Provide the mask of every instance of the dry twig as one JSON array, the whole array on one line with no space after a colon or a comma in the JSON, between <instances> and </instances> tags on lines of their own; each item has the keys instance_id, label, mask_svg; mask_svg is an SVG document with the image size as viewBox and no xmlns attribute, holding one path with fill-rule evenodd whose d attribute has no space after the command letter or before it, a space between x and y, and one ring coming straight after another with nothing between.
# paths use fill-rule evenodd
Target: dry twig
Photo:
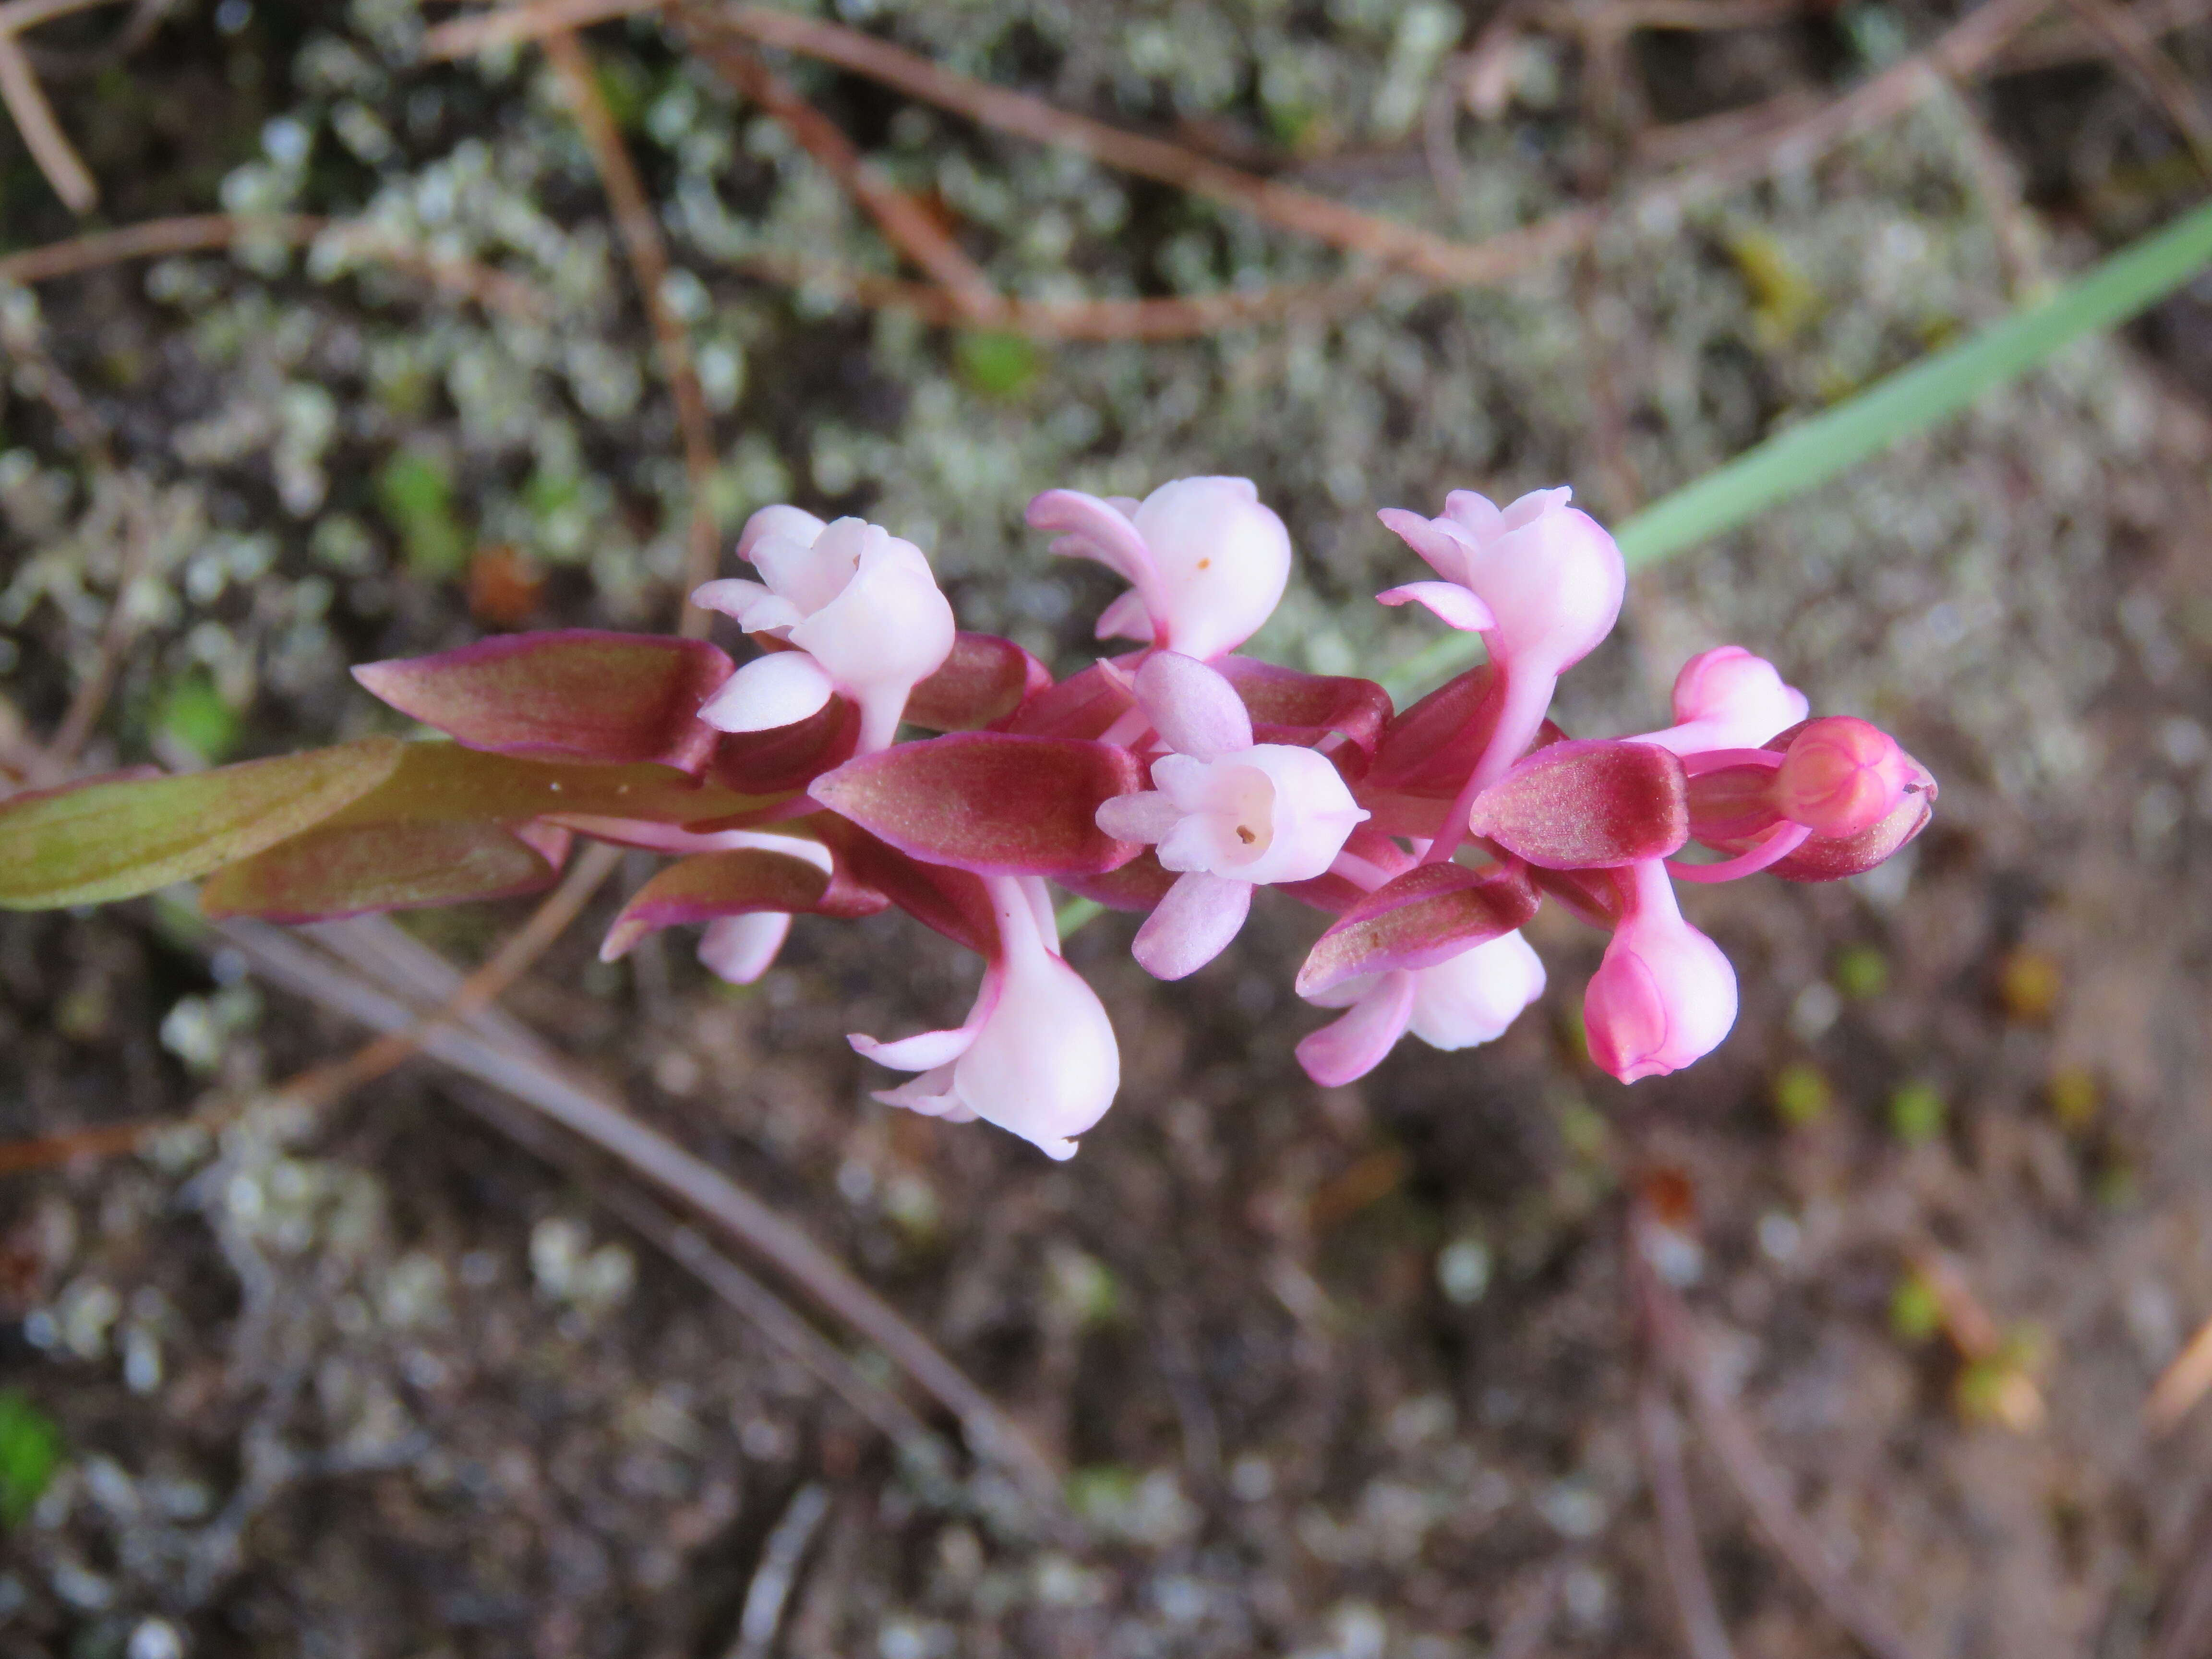
<instances>
[{"instance_id":1,"label":"dry twig","mask_svg":"<svg viewBox=\"0 0 2212 1659\"><path fill-rule=\"evenodd\" d=\"M1651 1268L1645 1237L1656 1223L1640 1212L1631 1218L1627 1254L1653 1352L1677 1378L1691 1406L1698 1428L1768 1545L1794 1571L1833 1620L1874 1659L1912 1659L1912 1651L1881 1611L1855 1587L1796 1506L1784 1476L1764 1453L1755 1433L1711 1362L1705 1337L1677 1291Z\"/></svg>"},{"instance_id":2,"label":"dry twig","mask_svg":"<svg viewBox=\"0 0 2212 1659\"><path fill-rule=\"evenodd\" d=\"M1734 1659L1733 1651L1702 1557L1681 1455L1681 1425L1658 1379L1646 1376L1638 1388L1633 1410L1660 1537L1662 1560L1688 1659Z\"/></svg>"},{"instance_id":3,"label":"dry twig","mask_svg":"<svg viewBox=\"0 0 2212 1659\"><path fill-rule=\"evenodd\" d=\"M665 290L671 268L665 244L646 191L603 94L590 57L574 33L558 28L545 34L541 41L601 179L655 338L657 350L675 404L692 497L684 599L679 631L690 637L704 637L709 625L709 614L690 603L688 595L713 577L719 564L718 537L712 510L711 485L715 461L712 428L685 327L667 304Z\"/></svg>"},{"instance_id":4,"label":"dry twig","mask_svg":"<svg viewBox=\"0 0 2212 1659\"><path fill-rule=\"evenodd\" d=\"M2212 1320L2202 1326L2157 1378L2143 1407L2144 1419L2154 1433L2164 1434L2176 1426L2212 1386Z\"/></svg>"},{"instance_id":5,"label":"dry twig","mask_svg":"<svg viewBox=\"0 0 2212 1659\"><path fill-rule=\"evenodd\" d=\"M381 227L303 215L249 216L211 213L149 221L0 257L0 283L33 284L132 260L223 249L249 237L267 236L298 246L331 234L343 249L425 279L446 292L477 301L487 309L538 322L550 317L550 307L544 294L523 280L476 261L432 255L402 244Z\"/></svg>"},{"instance_id":6,"label":"dry twig","mask_svg":"<svg viewBox=\"0 0 2212 1659\"><path fill-rule=\"evenodd\" d=\"M31 776L34 784L56 784L65 779L91 736L113 690L138 622L131 605L131 589L150 559L155 532L149 483L142 473L101 468L109 485L120 497L118 507L123 551L112 600L105 623L94 669L77 686L52 738L45 748Z\"/></svg>"},{"instance_id":7,"label":"dry twig","mask_svg":"<svg viewBox=\"0 0 2212 1659\"><path fill-rule=\"evenodd\" d=\"M2164 52L2134 11L2108 0L2068 0L2070 11L2106 48L2107 56L2162 112L2181 136L2203 170L2212 175L2212 118L2197 89Z\"/></svg>"},{"instance_id":8,"label":"dry twig","mask_svg":"<svg viewBox=\"0 0 2212 1659\"><path fill-rule=\"evenodd\" d=\"M926 208L893 184L861 156L851 140L750 49L696 30L687 30L697 52L730 85L773 114L874 220L888 241L949 293L956 309L969 322L994 321L1003 307L1002 300L985 272L934 220Z\"/></svg>"},{"instance_id":9,"label":"dry twig","mask_svg":"<svg viewBox=\"0 0 2212 1659\"><path fill-rule=\"evenodd\" d=\"M56 194L71 211L82 217L98 204L98 185L61 129L21 45L9 33L0 32L0 97L29 152Z\"/></svg>"},{"instance_id":10,"label":"dry twig","mask_svg":"<svg viewBox=\"0 0 2212 1659\"><path fill-rule=\"evenodd\" d=\"M763 1258L884 1353L958 1419L976 1452L1005 1463L1044 1501L1057 1491L1056 1475L1006 1415L930 1341L792 1222L658 1132L633 1118L611 1094L578 1078L538 1045L488 1039L477 1030L441 1023L425 1035L422 1052L511 1097L617 1160L629 1174L674 1198ZM414 1023L410 1010L281 929L252 921L222 923L216 931L270 981L381 1030L393 1032ZM360 935L394 927L378 918L309 929L310 936L327 943L339 927Z\"/></svg>"}]
</instances>

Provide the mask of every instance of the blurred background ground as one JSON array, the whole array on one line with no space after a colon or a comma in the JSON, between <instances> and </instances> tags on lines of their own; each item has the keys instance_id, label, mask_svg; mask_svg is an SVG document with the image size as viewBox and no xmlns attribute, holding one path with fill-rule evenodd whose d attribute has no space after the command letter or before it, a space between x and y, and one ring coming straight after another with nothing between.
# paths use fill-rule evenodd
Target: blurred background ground
<instances>
[{"instance_id":1,"label":"blurred background ground","mask_svg":"<svg viewBox=\"0 0 2212 1659\"><path fill-rule=\"evenodd\" d=\"M1769 654L1820 708L1881 720L1942 777L1942 816L1906 860L1833 889L1753 883L1686 899L1744 980L1735 1035L1690 1073L1624 1090L1577 1057L1572 1014L1602 941L1547 911L1551 993L1492 1048L1448 1057L1408 1045L1356 1089L1316 1091L1289 1055L1314 1018L1287 988L1316 919L1279 905L1186 989L1149 982L1111 918L1072 943L1121 1032L1123 1095L1074 1164L873 1105L842 1033L943 1024L966 1004L969 969L902 918L807 927L758 988L714 986L674 940L610 969L591 959L611 891L506 1004L665 1130L800 1220L942 1344L1066 1468L1075 1527L1054 1528L979 1474L918 1472L599 1201L469 1115L468 1085L421 1063L316 1114L274 1109L0 1184L0 1654L1326 1656L1398 1659L1682 1652L1635 1405L1657 1371L1628 1267L1630 1224L1694 1310L1714 1377L1824 1547L1922 1656L2183 1655L2212 1425L2148 1433L2145 1392L2212 1307L2212 1105L2203 1006L2212 931L2212 288L2202 288L1842 482L1636 580L1620 634L1568 683L1571 730L1650 727L1682 659L1722 640ZM1357 307L1168 342L1042 343L859 308L817 267L890 276L896 261L822 168L651 19L591 32L601 86L662 217L713 431L712 499L726 534L764 501L863 512L932 550L966 626L1009 632L1066 672L1110 584L1045 558L1019 507L1053 483L1123 494L1200 471L1248 474L1291 525L1300 564L1267 652L1320 672L1380 672L1429 636L1366 599L1406 567L1372 508L1565 482L1612 520L2139 234L2203 192L2186 128L2212 70L2212 32L2185 20L2158 46L2185 101L2116 63L2099 8L2060 9L1980 73L1844 145L1678 214L1618 215L1584 251L1485 290L1384 283ZM265 240L0 291L0 738L51 733L98 651L137 519L131 644L87 764L209 764L390 729L345 666L526 626L666 627L681 590L689 489L672 407L592 164L533 48L426 67L409 0L223 3L93 11L38 31L34 65L103 193L98 224L202 212L330 214L527 282L550 308L536 319L445 295L404 267ZM1738 8L1724 21L1593 4L849 3L824 13L963 71L1454 236L1474 240L1719 153L1744 110L1818 106L1956 21L1921 4ZM193 1110L349 1048L359 1030L253 981L170 909L0 919L0 1132L21 1138ZM1332 280L1357 265L1284 231L793 59L788 78L932 210L1008 294L1158 297ZM1754 1529L1710 1432L1686 1449L1687 1492L1738 1652L1843 1655L1851 1644ZM12 250L77 232L22 147L0 140L0 225ZM473 960L526 912L494 905L408 919L419 938ZM790 1591L767 1638L742 1615L779 1571Z\"/></svg>"}]
</instances>

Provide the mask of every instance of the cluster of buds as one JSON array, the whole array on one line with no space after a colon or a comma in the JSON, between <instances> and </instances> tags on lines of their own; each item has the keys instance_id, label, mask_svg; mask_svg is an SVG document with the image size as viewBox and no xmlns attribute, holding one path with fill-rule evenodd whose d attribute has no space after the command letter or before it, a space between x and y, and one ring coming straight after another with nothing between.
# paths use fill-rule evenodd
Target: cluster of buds
<instances>
[{"instance_id":1,"label":"cluster of buds","mask_svg":"<svg viewBox=\"0 0 2212 1659\"><path fill-rule=\"evenodd\" d=\"M983 958L975 1004L958 1027L852 1044L868 1060L913 1076L876 1098L937 1117L990 1121L1065 1159L1119 1089L1119 1051L1103 1006L1061 955L1049 883L1112 908L1142 913L1134 958L1163 980L1194 974L1230 945L1264 885L1332 917L1296 976L1301 997L1340 1013L1297 1046L1311 1078L1341 1085L1374 1068L1405 1034L1449 1051L1492 1041L1545 990L1546 969L1521 933L1547 895L1612 937L1582 1003L1591 1060L1624 1082L1675 1071L1713 1049L1735 1022L1738 988L1727 957L1680 915L1674 886L1753 875L1820 882L1865 872L1905 846L1929 819L1935 782L1892 738L1856 718L1817 718L1769 663L1733 645L1693 658L1674 684L1672 725L1619 740L1571 739L1547 718L1558 680L1611 632L1626 587L1619 548L1559 488L1500 506L1455 491L1440 517L1380 514L1435 575L1378 594L1480 637L1488 659L1402 710L1370 680L1304 673L1237 654L1278 605L1292 563L1288 532L1246 480L1202 477L1168 483L1141 501L1053 489L1028 508L1055 553L1097 561L1129 584L1099 619L1097 636L1132 643L1061 682L1011 641L960 631L921 550L876 526L772 506L753 515L737 548L761 580L710 582L696 601L737 621L759 652L741 667L709 642L584 631L518 635L356 672L369 691L455 742L351 745L295 789L320 792L274 836L234 834L187 874L207 872L205 909L293 921L526 890L554 880L575 835L674 856L625 905L602 945L611 961L660 927L703 924L702 961L738 983L766 972L798 914L853 918L896 907ZM0 807L0 839L58 834L96 803L19 797ZM44 890L68 902L123 891L112 876Z\"/></svg>"}]
</instances>

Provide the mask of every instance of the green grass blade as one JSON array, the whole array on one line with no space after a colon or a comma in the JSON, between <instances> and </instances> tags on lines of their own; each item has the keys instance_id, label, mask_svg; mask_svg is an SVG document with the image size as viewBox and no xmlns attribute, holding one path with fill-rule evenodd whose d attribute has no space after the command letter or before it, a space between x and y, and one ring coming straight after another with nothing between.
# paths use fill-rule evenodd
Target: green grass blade
<instances>
[{"instance_id":1,"label":"green grass blade","mask_svg":"<svg viewBox=\"0 0 2212 1659\"><path fill-rule=\"evenodd\" d=\"M1619 527L1616 537L1631 568L1650 564L1741 526L1769 507L1806 492L1888 447L1965 409L1982 395L2020 376L2078 339L2130 320L2179 289L2212 261L2212 204L2206 204L2102 262L2077 283L1886 379L1832 408L1789 428L1659 501ZM1395 697L1479 660L1480 644L1470 635L1454 635L1416 653L1382 680Z\"/></svg>"}]
</instances>

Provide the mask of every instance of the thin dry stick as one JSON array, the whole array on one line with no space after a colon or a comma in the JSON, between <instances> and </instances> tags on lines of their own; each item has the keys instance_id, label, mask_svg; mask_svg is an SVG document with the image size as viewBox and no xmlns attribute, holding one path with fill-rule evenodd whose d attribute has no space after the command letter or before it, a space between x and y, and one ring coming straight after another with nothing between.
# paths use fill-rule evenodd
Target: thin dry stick
<instances>
[{"instance_id":1,"label":"thin dry stick","mask_svg":"<svg viewBox=\"0 0 2212 1659\"><path fill-rule=\"evenodd\" d=\"M2161 111L2179 132L2203 170L2212 174L2212 118L2197 89L2167 57L2134 13L2108 0L2069 0L2069 10L2106 48L2121 70Z\"/></svg>"},{"instance_id":2,"label":"thin dry stick","mask_svg":"<svg viewBox=\"0 0 2212 1659\"><path fill-rule=\"evenodd\" d=\"M1207 196L1284 228L1450 283L1488 282L1522 268L1530 256L1509 235L1474 245L1458 242L1211 161L1178 145L1065 112L1035 98L961 76L891 44L840 26L746 5L692 12L702 25L836 64L1015 136L1077 150L1111 167ZM637 0L546 4L541 1L482 17L460 20L426 33L424 55L440 59L465 55L495 41L546 37L578 24L648 9Z\"/></svg>"},{"instance_id":3,"label":"thin dry stick","mask_svg":"<svg viewBox=\"0 0 2212 1659\"><path fill-rule=\"evenodd\" d=\"M1280 285L1255 290L1200 295L1066 301L1005 301L994 325L1036 338L1097 340L1186 338L1229 327L1297 318L1322 319L1352 312L1369 303L1388 279L1376 275L1328 283ZM759 253L732 261L736 267L788 285L820 287L870 308L910 312L933 324L953 325L964 319L951 295L936 286L908 283L799 256Z\"/></svg>"},{"instance_id":4,"label":"thin dry stick","mask_svg":"<svg viewBox=\"0 0 2212 1659\"><path fill-rule=\"evenodd\" d=\"M634 1119L611 1096L576 1079L568 1068L461 1028L441 1024L427 1034L423 1053L514 1097L611 1156L636 1177L671 1195L766 1260L896 1364L960 1420L973 1448L1018 1473L1040 1500L1053 1501L1058 1477L1001 1409L925 1337L794 1224L660 1133ZM405 1006L369 988L319 952L266 924L231 921L216 930L265 976L298 994L390 1032L410 1024Z\"/></svg>"},{"instance_id":5,"label":"thin dry stick","mask_svg":"<svg viewBox=\"0 0 2212 1659\"><path fill-rule=\"evenodd\" d=\"M2099 37L2071 16L2037 31L2008 47L1991 65L1991 73L2001 76L2020 74L2104 57L2106 49ZM2212 15L2212 4L2206 0L2141 0L2128 10L2147 37L2155 40L2198 24Z\"/></svg>"},{"instance_id":6,"label":"thin dry stick","mask_svg":"<svg viewBox=\"0 0 2212 1659\"><path fill-rule=\"evenodd\" d=\"M678 631L689 637L705 637L710 614L690 604L688 595L713 577L719 563L718 538L710 501L715 459L711 423L684 326L669 307L664 290L671 269L665 244L644 186L603 94L592 61L572 32L558 29L544 36L542 43L597 168L654 335L657 350L673 398L692 496L684 601Z\"/></svg>"},{"instance_id":7,"label":"thin dry stick","mask_svg":"<svg viewBox=\"0 0 2212 1659\"><path fill-rule=\"evenodd\" d=\"M93 732L109 699L138 623L131 605L131 586L149 562L155 533L148 479L134 471L128 472L109 471L111 487L118 491L123 551L114 597L105 622L94 669L77 687L59 725L41 757L33 781L57 784L65 778Z\"/></svg>"},{"instance_id":8,"label":"thin dry stick","mask_svg":"<svg viewBox=\"0 0 2212 1659\"><path fill-rule=\"evenodd\" d=\"M539 321L551 314L546 296L527 283L476 261L430 255L398 242L380 226L348 224L313 215L246 216L215 214L165 218L82 236L0 258L0 283L33 284L131 260L223 249L249 236L268 236L297 246L333 233L345 249L371 258L493 310Z\"/></svg>"},{"instance_id":9,"label":"thin dry stick","mask_svg":"<svg viewBox=\"0 0 2212 1659\"><path fill-rule=\"evenodd\" d=\"M911 1455L943 1465L949 1449L902 1401L862 1375L845 1355L773 1292L692 1228L605 1168L550 1125L495 1091L454 1080L447 1091L500 1133L569 1176L601 1206L696 1279L841 1398L862 1419ZM405 987L387 984L386 988L404 994Z\"/></svg>"},{"instance_id":10,"label":"thin dry stick","mask_svg":"<svg viewBox=\"0 0 2212 1659\"><path fill-rule=\"evenodd\" d=\"M97 184L63 132L24 52L11 33L0 32L0 97L30 153L58 197L79 216L91 211L98 204Z\"/></svg>"},{"instance_id":11,"label":"thin dry stick","mask_svg":"<svg viewBox=\"0 0 2212 1659\"><path fill-rule=\"evenodd\" d=\"M1633 1223L1628 1248L1632 1270L1640 1276L1653 1351L1676 1376L1688 1398L1699 1431L1767 1543L1797 1575L1834 1621L1874 1659L1913 1659L1911 1650L1882 1613L1854 1586L1796 1508L1783 1476L1761 1449L1755 1434L1715 1371L1692 1315L1674 1290L1650 1268L1639 1238L1645 1223Z\"/></svg>"},{"instance_id":12,"label":"thin dry stick","mask_svg":"<svg viewBox=\"0 0 2212 1659\"><path fill-rule=\"evenodd\" d=\"M487 1009L526 972L565 930L622 862L623 850L605 844L593 844L580 855L560 884L490 958L460 983L438 1008L402 1030L384 1035L343 1060L313 1068L283 1085L278 1092L307 1107L321 1107L398 1067L422 1048L434 1033Z\"/></svg>"},{"instance_id":13,"label":"thin dry stick","mask_svg":"<svg viewBox=\"0 0 2212 1659\"><path fill-rule=\"evenodd\" d=\"M0 1176L60 1165L82 1158L104 1158L135 1151L154 1134L177 1127L173 1117L157 1120L132 1120L122 1123L15 1140L0 1145Z\"/></svg>"},{"instance_id":14,"label":"thin dry stick","mask_svg":"<svg viewBox=\"0 0 2212 1659\"><path fill-rule=\"evenodd\" d=\"M750 49L688 29L696 52L732 87L774 115L873 219L891 245L943 287L968 320L981 322L994 319L1004 302L986 273L922 206L866 161L845 133L809 103Z\"/></svg>"},{"instance_id":15,"label":"thin dry stick","mask_svg":"<svg viewBox=\"0 0 2212 1659\"><path fill-rule=\"evenodd\" d=\"M2209 1322L2199 1329L2156 1380L2142 1409L2145 1420L2154 1433L2163 1434L2173 1429L2212 1386L2212 1322Z\"/></svg>"},{"instance_id":16,"label":"thin dry stick","mask_svg":"<svg viewBox=\"0 0 2212 1659\"><path fill-rule=\"evenodd\" d=\"M1681 1455L1681 1425L1657 1379L1647 1376L1638 1385L1635 1404L1636 1421L1660 1536L1662 1561L1688 1659L1734 1659L1733 1651L1706 1570L1698 1538Z\"/></svg>"},{"instance_id":17,"label":"thin dry stick","mask_svg":"<svg viewBox=\"0 0 2212 1659\"><path fill-rule=\"evenodd\" d=\"M1956 130L1955 137L1976 196L1989 220L2005 273L2008 295L2016 304L2023 301L2048 280L2035 225L2027 207L2020 173L1971 102L1966 88L1954 79L1946 78L1942 100Z\"/></svg>"},{"instance_id":18,"label":"thin dry stick","mask_svg":"<svg viewBox=\"0 0 2212 1659\"><path fill-rule=\"evenodd\" d=\"M10 0L10 3L0 4L0 35L11 37L49 21L105 4L117 3L118 0Z\"/></svg>"}]
</instances>

